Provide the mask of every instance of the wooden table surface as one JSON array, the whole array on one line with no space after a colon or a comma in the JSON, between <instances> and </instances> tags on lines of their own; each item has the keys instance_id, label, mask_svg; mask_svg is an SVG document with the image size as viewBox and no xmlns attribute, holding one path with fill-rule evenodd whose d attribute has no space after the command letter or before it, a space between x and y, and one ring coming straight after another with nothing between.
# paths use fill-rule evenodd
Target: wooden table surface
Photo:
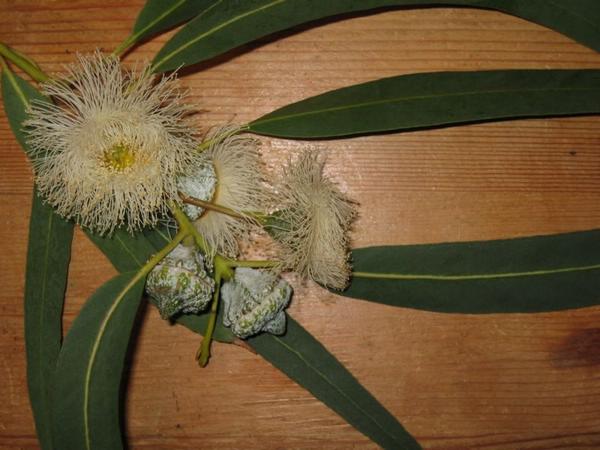
<instances>
[{"instance_id":1,"label":"wooden table surface","mask_svg":"<svg viewBox=\"0 0 600 450\"><path fill-rule=\"evenodd\" d=\"M291 314L324 343L427 449L600 449L600 307L549 314L472 316L448 315L400 309L335 296L309 283L297 286ZM514 121L326 142L303 142L263 139L263 151L270 167L275 167L291 153L312 147L328 153L329 171L362 207L354 235L354 246L490 239L600 228L600 119L582 118ZM183 78L201 112L201 126L247 121L285 104L335 88L382 77L414 72L508 68L600 68L600 55L548 29L500 13L462 9L393 10L341 21L321 22L318 27L297 30L229 54ZM236 346L215 344L210 365L201 370L193 359L200 337L179 326L168 326L153 308L145 308L127 381L126 425L132 449L372 449L378 447L260 357ZM5 117L0 111L0 195L2 252L0 258L0 449L34 449L37 445L26 391L22 301L32 175L28 162L12 135ZM34 57L47 72L59 74L78 52L91 52L98 46L111 50L126 37L144 1L0 0L0 40ZM77 231L68 287L64 326L68 326L87 297L114 272L107 260ZM166 39L165 35L136 49L126 60L150 59Z\"/></svg>"}]
</instances>

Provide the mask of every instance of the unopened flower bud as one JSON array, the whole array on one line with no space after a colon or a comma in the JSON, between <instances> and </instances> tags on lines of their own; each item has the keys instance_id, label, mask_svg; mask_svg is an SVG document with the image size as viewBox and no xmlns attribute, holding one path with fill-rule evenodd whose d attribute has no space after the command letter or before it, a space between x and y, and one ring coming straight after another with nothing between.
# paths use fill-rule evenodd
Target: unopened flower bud
<instances>
[{"instance_id":1,"label":"unopened flower bud","mask_svg":"<svg viewBox=\"0 0 600 450\"><path fill-rule=\"evenodd\" d=\"M205 309L211 300L215 284L213 279L207 275L203 256L197 249L179 245L157 265L149 274L146 283L146 291L155 301L161 315L165 320L179 313L198 313Z\"/></svg>"},{"instance_id":2,"label":"unopened flower bud","mask_svg":"<svg viewBox=\"0 0 600 450\"><path fill-rule=\"evenodd\" d=\"M224 316L223 321L224 325L230 327L233 333L240 338L246 338L261 332L268 332L272 334L280 335L285 332L286 320L284 310L290 302L292 291L291 286L284 280L268 272L247 268L237 268L233 280L225 283L222 288L222 297L224 304Z\"/></svg>"},{"instance_id":3,"label":"unopened flower bud","mask_svg":"<svg viewBox=\"0 0 600 450\"><path fill-rule=\"evenodd\" d=\"M216 190L217 178L214 167L211 163L207 161L197 167L191 175L185 177L181 177L178 181L178 187L180 191L187 196L201 200L210 202L212 200ZM189 204L184 204L183 209L186 214L192 221L198 219L205 210L201 207Z\"/></svg>"}]
</instances>

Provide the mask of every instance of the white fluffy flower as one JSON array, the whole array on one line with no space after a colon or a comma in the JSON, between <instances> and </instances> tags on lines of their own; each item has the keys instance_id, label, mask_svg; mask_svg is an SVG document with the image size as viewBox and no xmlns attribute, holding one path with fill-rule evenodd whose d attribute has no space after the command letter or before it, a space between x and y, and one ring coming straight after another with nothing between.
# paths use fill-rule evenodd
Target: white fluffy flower
<instances>
[{"instance_id":1,"label":"white fluffy flower","mask_svg":"<svg viewBox=\"0 0 600 450\"><path fill-rule=\"evenodd\" d=\"M339 189L336 184L323 174L324 161L316 152L305 152L289 165L276 189L280 203L277 208L276 221L279 225L271 229L271 234L281 247L281 259L283 267L295 271L304 276L308 276L324 286L340 290L346 287L350 273L350 267L348 259L348 233L350 225L356 214L355 206Z\"/></svg>"},{"instance_id":2,"label":"white fluffy flower","mask_svg":"<svg viewBox=\"0 0 600 450\"><path fill-rule=\"evenodd\" d=\"M168 201L178 199L177 176L188 173L197 156L192 131L184 117L191 111L182 102L182 96L174 77L164 77L157 81L147 68L139 72L125 70L116 57L105 56L97 52L89 56L79 56L77 63L69 67L67 77L60 80L53 80L43 85L43 92L54 100L55 104L40 102L32 104L29 120L25 123L29 136L29 143L35 155L33 162L38 190L60 215L77 220L80 224L102 234L122 225L132 230L155 224L157 220L166 210Z\"/></svg>"},{"instance_id":3,"label":"white fluffy flower","mask_svg":"<svg viewBox=\"0 0 600 450\"><path fill-rule=\"evenodd\" d=\"M229 215L215 210L187 207L186 212L191 215L196 227L206 240L212 251L233 257L239 252L238 240L246 236L256 222L251 214L264 212L270 202L270 193L263 176L263 167L258 148L257 140L246 135L236 134L237 128L230 126L212 130L206 138L210 144L201 154L201 160L192 174L180 180L180 189L185 194L230 210L235 215Z\"/></svg>"}]
</instances>

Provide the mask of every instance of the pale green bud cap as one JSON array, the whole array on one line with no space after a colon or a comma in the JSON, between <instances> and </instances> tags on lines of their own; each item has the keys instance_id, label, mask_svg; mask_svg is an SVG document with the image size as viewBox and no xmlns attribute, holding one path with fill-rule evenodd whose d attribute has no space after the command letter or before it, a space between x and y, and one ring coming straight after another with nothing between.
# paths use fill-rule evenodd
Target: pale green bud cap
<instances>
[{"instance_id":1,"label":"pale green bud cap","mask_svg":"<svg viewBox=\"0 0 600 450\"><path fill-rule=\"evenodd\" d=\"M225 283L222 288L222 297L224 305L224 316L223 321L224 325L230 327L232 332L240 338L246 338L261 332L268 332L272 334L280 335L285 332L286 320L284 310L289 304L292 293L292 287L284 280L271 273L249 268L237 268L233 280Z\"/></svg>"},{"instance_id":2,"label":"pale green bud cap","mask_svg":"<svg viewBox=\"0 0 600 450\"><path fill-rule=\"evenodd\" d=\"M211 300L215 285L214 281L206 272L204 259L202 255L197 249L184 246L180 244L156 266L147 277L146 286L146 291L155 301L162 317L167 319L181 313L186 314L190 313L195 314L204 310Z\"/></svg>"},{"instance_id":3,"label":"pale green bud cap","mask_svg":"<svg viewBox=\"0 0 600 450\"><path fill-rule=\"evenodd\" d=\"M186 177L179 178L178 183L178 190L187 196L209 202L212 200L216 190L217 182L217 176L213 164L206 162L196 168L192 174ZM202 214L204 209L198 206L188 204L184 204L183 209L186 214L192 221L198 219Z\"/></svg>"}]
</instances>

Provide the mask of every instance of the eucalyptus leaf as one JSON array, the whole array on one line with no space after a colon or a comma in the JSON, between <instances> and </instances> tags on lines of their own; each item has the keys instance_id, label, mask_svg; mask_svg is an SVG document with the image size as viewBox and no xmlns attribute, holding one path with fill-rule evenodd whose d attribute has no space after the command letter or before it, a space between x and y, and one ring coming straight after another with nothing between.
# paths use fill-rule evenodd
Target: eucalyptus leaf
<instances>
[{"instance_id":1,"label":"eucalyptus leaf","mask_svg":"<svg viewBox=\"0 0 600 450\"><path fill-rule=\"evenodd\" d=\"M119 394L124 363L133 325L143 292L144 278L137 272L126 272L108 281L90 297L73 323L66 337L58 359L52 393L52 413L54 447L62 450L123 449L119 413Z\"/></svg>"},{"instance_id":2,"label":"eucalyptus leaf","mask_svg":"<svg viewBox=\"0 0 600 450\"><path fill-rule=\"evenodd\" d=\"M28 391L41 448L45 450L52 449L49 395L51 380L61 346L62 336L62 313L67 280L73 229L73 224L60 218L50 207L44 204L34 190L30 218L24 304L25 338ZM30 100L42 98L40 94L23 80L8 70L3 70L2 83L2 92L5 111L14 135L28 154L26 139L21 125L27 116L27 108Z\"/></svg>"},{"instance_id":3,"label":"eucalyptus leaf","mask_svg":"<svg viewBox=\"0 0 600 450\"><path fill-rule=\"evenodd\" d=\"M533 313L586 307L600 304L600 230L503 240L457 243L372 247L352 250L354 273L350 287L340 295L391 305L438 312L478 314L495 313Z\"/></svg>"},{"instance_id":4,"label":"eucalyptus leaf","mask_svg":"<svg viewBox=\"0 0 600 450\"><path fill-rule=\"evenodd\" d=\"M28 118L27 108L32 101L48 101L47 97L44 96L30 84L8 69L2 69L2 93L5 111L11 128L17 140L29 157L36 157L28 147L26 135L23 129L23 122Z\"/></svg>"},{"instance_id":5,"label":"eucalyptus leaf","mask_svg":"<svg viewBox=\"0 0 600 450\"><path fill-rule=\"evenodd\" d=\"M421 448L417 442L402 426L352 375L325 347L292 318L288 317L286 335L276 336L265 333L257 335L247 341L260 355L307 390L361 432L385 449L393 449L412 450Z\"/></svg>"},{"instance_id":6,"label":"eucalyptus leaf","mask_svg":"<svg viewBox=\"0 0 600 450\"><path fill-rule=\"evenodd\" d=\"M281 108L250 123L247 129L255 133L288 138L324 138L383 132L505 119L533 117L550 117L600 113L600 70L495 70L468 72L445 72L414 74L381 79L328 92Z\"/></svg>"},{"instance_id":7,"label":"eucalyptus leaf","mask_svg":"<svg viewBox=\"0 0 600 450\"><path fill-rule=\"evenodd\" d=\"M40 444L42 449L52 449L50 392L52 387L52 377L61 347L62 335L62 316L73 234L73 224L60 217L34 193L31 211L25 287L25 301L24 309L28 391Z\"/></svg>"},{"instance_id":8,"label":"eucalyptus leaf","mask_svg":"<svg viewBox=\"0 0 600 450\"><path fill-rule=\"evenodd\" d=\"M109 236L100 236L86 229L85 231L87 236L105 255L116 269L120 272L126 272L140 269L145 263L159 249L152 245L149 239L141 233L132 234L122 229L117 229Z\"/></svg>"},{"instance_id":9,"label":"eucalyptus leaf","mask_svg":"<svg viewBox=\"0 0 600 450\"><path fill-rule=\"evenodd\" d=\"M171 1L159 0L147 0L135 23L131 34L126 42L127 46L135 44L151 36L158 34L187 21L194 17L198 16L203 10L218 2L217 0L175 0Z\"/></svg>"},{"instance_id":10,"label":"eucalyptus leaf","mask_svg":"<svg viewBox=\"0 0 600 450\"><path fill-rule=\"evenodd\" d=\"M320 19L343 14L372 10L378 8L405 7L443 7L454 6L496 10L524 18L556 30L600 52L600 2L592 0L389 0L222 0L216 2L200 16L192 20L169 41L156 55L153 65L157 72L172 70L206 60L237 47L273 33Z\"/></svg>"}]
</instances>

